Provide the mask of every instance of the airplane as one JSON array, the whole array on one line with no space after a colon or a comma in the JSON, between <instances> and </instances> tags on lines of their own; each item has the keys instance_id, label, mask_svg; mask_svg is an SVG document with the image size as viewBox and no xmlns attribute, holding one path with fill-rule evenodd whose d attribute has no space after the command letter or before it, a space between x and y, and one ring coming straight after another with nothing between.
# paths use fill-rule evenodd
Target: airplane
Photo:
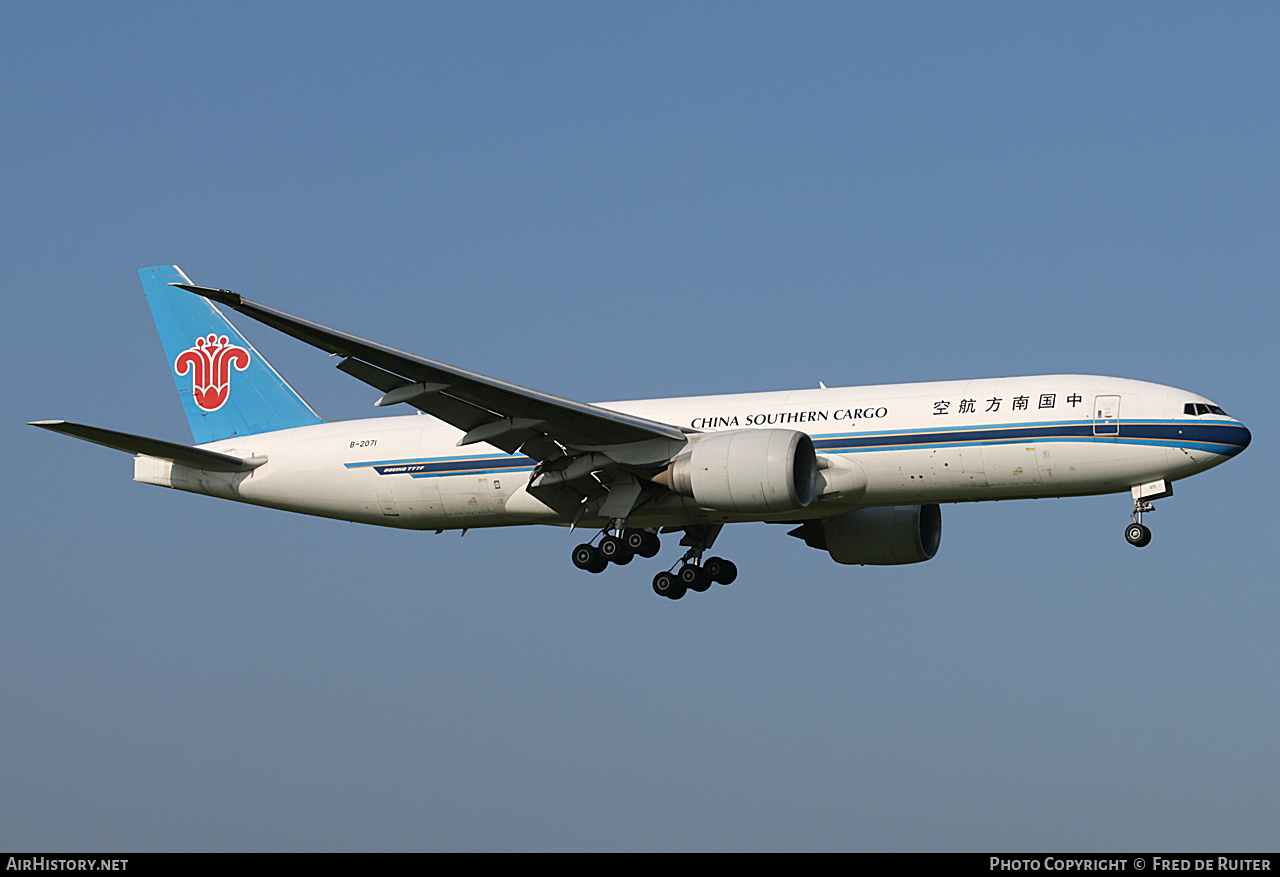
<instances>
[{"instance_id":1,"label":"airplane","mask_svg":"<svg viewBox=\"0 0 1280 877\"><path fill-rule=\"evenodd\" d=\"M842 564L891 565L930 561L941 544L941 503L1130 493L1133 505L1125 539L1142 548L1153 538L1142 517L1173 492L1173 482L1219 465L1248 447L1250 430L1206 397L1168 386L1117 377L1065 374L767 392L588 404L537 391L387 347L251 301L232 291L194 285L177 266L156 266L138 270L193 436L194 446L57 420L31 425L134 454L134 481L300 513L409 530L443 530L539 524L597 531L571 551L575 567L593 573L659 554L662 534L681 532L682 556L652 579L655 593L673 599L735 581L734 562L707 554L725 523L782 522L800 540ZM336 367L381 392L374 406L409 405L414 415L329 422L318 416L221 312L219 304L340 358Z\"/></svg>"}]
</instances>

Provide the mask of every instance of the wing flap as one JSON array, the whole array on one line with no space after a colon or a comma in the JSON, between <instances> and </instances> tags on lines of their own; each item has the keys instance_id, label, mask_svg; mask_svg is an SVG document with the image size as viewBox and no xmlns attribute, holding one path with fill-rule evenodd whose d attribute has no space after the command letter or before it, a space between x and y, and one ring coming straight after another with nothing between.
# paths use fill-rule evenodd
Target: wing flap
<instances>
[{"instance_id":1,"label":"wing flap","mask_svg":"<svg viewBox=\"0 0 1280 877\"><path fill-rule=\"evenodd\" d=\"M469 431L493 419L496 415L487 409L476 406L438 391L432 391L423 386L419 393L410 389L422 386L422 382L414 382L355 358L346 358L337 365L338 369L387 393L377 404L395 404L403 402L434 416L465 432Z\"/></svg>"}]
</instances>

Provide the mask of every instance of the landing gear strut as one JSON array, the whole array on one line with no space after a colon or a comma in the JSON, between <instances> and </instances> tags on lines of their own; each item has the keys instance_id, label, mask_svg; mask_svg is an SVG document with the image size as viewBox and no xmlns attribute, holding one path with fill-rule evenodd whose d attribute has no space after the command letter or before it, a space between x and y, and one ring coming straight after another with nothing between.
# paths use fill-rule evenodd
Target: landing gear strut
<instances>
[{"instance_id":1,"label":"landing gear strut","mask_svg":"<svg viewBox=\"0 0 1280 877\"><path fill-rule=\"evenodd\" d=\"M1152 501L1173 496L1173 484L1164 478L1157 480L1133 486L1131 490L1133 501L1132 523L1126 527L1125 538L1130 544L1140 548L1149 544L1152 538L1151 530L1142 523L1143 514L1155 511Z\"/></svg>"},{"instance_id":2,"label":"landing gear strut","mask_svg":"<svg viewBox=\"0 0 1280 877\"><path fill-rule=\"evenodd\" d=\"M1134 521L1126 527L1125 538L1131 545L1141 548L1146 546L1151 542L1152 536L1151 530L1141 522L1143 514L1154 511L1154 505L1150 502L1135 499L1132 516Z\"/></svg>"}]
</instances>

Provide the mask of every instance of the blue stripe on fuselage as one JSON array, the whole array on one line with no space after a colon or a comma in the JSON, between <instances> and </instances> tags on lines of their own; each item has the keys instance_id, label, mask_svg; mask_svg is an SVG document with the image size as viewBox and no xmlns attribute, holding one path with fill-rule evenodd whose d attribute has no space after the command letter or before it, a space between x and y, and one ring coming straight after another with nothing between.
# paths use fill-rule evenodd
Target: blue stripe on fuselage
<instances>
[{"instance_id":1,"label":"blue stripe on fuselage","mask_svg":"<svg viewBox=\"0 0 1280 877\"><path fill-rule=\"evenodd\" d=\"M1058 422L1021 425L992 425L949 430L930 429L834 436L814 436L816 450L853 453L880 450L922 449L993 444L1014 444L1027 441L1106 442L1192 448L1229 456L1239 453L1249 442L1248 430L1238 423L1149 420L1145 421L1120 421L1117 434L1095 434L1093 421Z\"/></svg>"},{"instance_id":2,"label":"blue stripe on fuselage","mask_svg":"<svg viewBox=\"0 0 1280 877\"><path fill-rule=\"evenodd\" d=\"M531 469L536 461L524 456L490 455L482 458L441 458L390 460L343 464L347 469L372 468L380 475L393 475L406 474L416 478L466 474L473 475L492 474Z\"/></svg>"},{"instance_id":3,"label":"blue stripe on fuselage","mask_svg":"<svg viewBox=\"0 0 1280 877\"><path fill-rule=\"evenodd\" d=\"M1022 425L1005 424L946 429L927 428L869 433L812 436L815 448L819 452L843 453L1010 444L1025 442L1099 442L1187 448L1233 457L1246 447L1250 439L1249 431L1240 423L1169 420L1120 421L1118 434L1095 435L1093 420L1080 421L1046 422ZM463 457L409 458L345 463L347 469L372 468L381 475L409 475L416 478L466 474L477 475L506 473L532 469L536 462L529 457L492 454Z\"/></svg>"}]
</instances>

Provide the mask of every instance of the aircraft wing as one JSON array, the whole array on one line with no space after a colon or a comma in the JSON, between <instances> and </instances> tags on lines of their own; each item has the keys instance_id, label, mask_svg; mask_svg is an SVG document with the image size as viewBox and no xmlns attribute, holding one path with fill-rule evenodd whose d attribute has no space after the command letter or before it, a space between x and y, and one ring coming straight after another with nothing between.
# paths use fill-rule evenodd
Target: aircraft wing
<instances>
[{"instance_id":1,"label":"aircraft wing","mask_svg":"<svg viewBox=\"0 0 1280 877\"><path fill-rule=\"evenodd\" d=\"M327 352L344 358L338 368L385 392L378 406L405 402L465 432L458 445L486 442L513 454L517 449L539 461L564 456L564 448L586 450L653 439L684 440L685 434L679 427L540 392L394 349L253 302L232 291L177 283L169 284L203 296Z\"/></svg>"}]
</instances>

